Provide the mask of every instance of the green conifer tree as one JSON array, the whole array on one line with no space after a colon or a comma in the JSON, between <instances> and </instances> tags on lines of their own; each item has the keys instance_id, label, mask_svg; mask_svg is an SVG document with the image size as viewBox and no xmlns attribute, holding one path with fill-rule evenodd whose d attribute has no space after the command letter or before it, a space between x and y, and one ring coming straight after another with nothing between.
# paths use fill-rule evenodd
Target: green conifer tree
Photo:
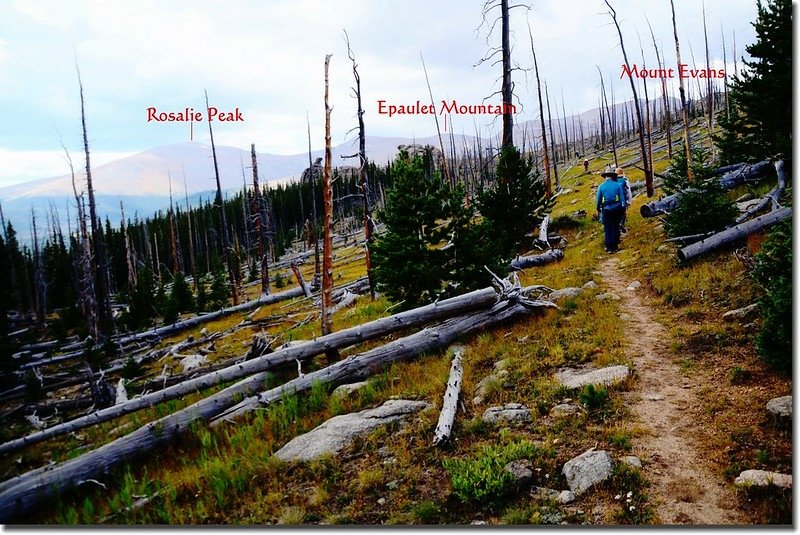
<instances>
[{"instance_id":1,"label":"green conifer tree","mask_svg":"<svg viewBox=\"0 0 800 535\"><path fill-rule=\"evenodd\" d=\"M722 164L753 160L761 160L780 153L788 156L792 151L792 0L768 0L765 4L758 0L758 19L753 23L758 41L745 48L753 60L744 60L745 67L731 85L729 92L730 116L726 119L722 114L719 119L721 133L713 138L720 150Z\"/></svg>"}]
</instances>

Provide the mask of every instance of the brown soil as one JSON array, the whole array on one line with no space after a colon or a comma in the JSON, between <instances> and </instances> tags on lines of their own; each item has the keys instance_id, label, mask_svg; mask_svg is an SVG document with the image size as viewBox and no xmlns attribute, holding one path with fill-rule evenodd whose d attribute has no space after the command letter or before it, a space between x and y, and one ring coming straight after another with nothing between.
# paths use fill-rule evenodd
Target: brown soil
<instances>
[{"instance_id":1,"label":"brown soil","mask_svg":"<svg viewBox=\"0 0 800 535\"><path fill-rule=\"evenodd\" d=\"M711 463L698 446L705 432L700 419L692 416L698 401L698 388L706 383L703 372L693 374L690 381L684 376L678 363L680 356L670 351L670 333L657 319L654 310L641 295L643 288L632 291L624 290L631 283L619 272L617 258L611 258L601 264L599 270L605 286L620 289L622 317L628 334L627 355L633 363L638 380L634 389L625 395L635 423L648 431L632 441L634 453L643 460L645 477L652 483L647 492L659 523L715 525L743 523L734 490L713 468Z\"/></svg>"}]
</instances>

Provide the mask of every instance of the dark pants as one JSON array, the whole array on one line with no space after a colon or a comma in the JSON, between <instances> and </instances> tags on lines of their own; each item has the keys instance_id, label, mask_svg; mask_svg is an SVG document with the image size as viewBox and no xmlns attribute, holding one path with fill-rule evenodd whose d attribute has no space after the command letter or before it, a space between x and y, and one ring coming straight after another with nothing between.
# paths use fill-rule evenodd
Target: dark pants
<instances>
[{"instance_id":1,"label":"dark pants","mask_svg":"<svg viewBox=\"0 0 800 535\"><path fill-rule=\"evenodd\" d=\"M605 246L608 251L616 251L620 240L620 226L624 212L624 208L620 206L612 209L603 209L603 218L605 241Z\"/></svg>"}]
</instances>

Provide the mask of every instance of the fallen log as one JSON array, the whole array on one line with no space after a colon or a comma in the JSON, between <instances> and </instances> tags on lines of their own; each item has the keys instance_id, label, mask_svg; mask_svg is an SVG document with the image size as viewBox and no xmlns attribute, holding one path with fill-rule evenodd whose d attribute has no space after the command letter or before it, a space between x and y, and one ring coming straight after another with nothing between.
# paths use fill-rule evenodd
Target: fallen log
<instances>
[{"instance_id":1,"label":"fallen log","mask_svg":"<svg viewBox=\"0 0 800 535\"><path fill-rule=\"evenodd\" d=\"M510 270L515 271L523 270L527 268L540 266L563 259L564 255L563 250L559 249L552 249L542 254L530 256L517 256L510 264Z\"/></svg>"},{"instance_id":2,"label":"fallen log","mask_svg":"<svg viewBox=\"0 0 800 535\"><path fill-rule=\"evenodd\" d=\"M538 237L534 242L534 246L541 247L545 247L550 248L548 237L548 227L550 219L549 213L543 219L540 225L539 233Z\"/></svg>"},{"instance_id":3,"label":"fallen log","mask_svg":"<svg viewBox=\"0 0 800 535\"><path fill-rule=\"evenodd\" d=\"M328 384L332 386L366 379L388 365L428 352L436 351L453 343L456 339L482 329L494 326L513 317L540 307L556 307L551 301L525 299L524 294L526 290L517 287L511 292L504 291L503 295L505 299L486 311L476 312L470 315L451 319L435 326L426 328L412 335L399 339L367 352L349 357L323 369L304 375L275 388L245 399L235 406L221 413L213 418L212 425L217 425L248 413L256 408L280 400L283 396L297 393L310 388L315 383ZM0 507L2 504L2 494L0 494Z\"/></svg>"},{"instance_id":4,"label":"fallen log","mask_svg":"<svg viewBox=\"0 0 800 535\"><path fill-rule=\"evenodd\" d=\"M308 298L312 296L311 290L305 282L297 264L292 263L290 267L296 278L300 287L301 287L304 297Z\"/></svg>"},{"instance_id":5,"label":"fallen log","mask_svg":"<svg viewBox=\"0 0 800 535\"><path fill-rule=\"evenodd\" d=\"M253 392L263 385L264 374L258 374L175 413L149 423L135 431L97 449L60 464L36 469L0 483L0 522L7 523L22 518L37 506L40 500L60 493L81 481L97 477L124 460L129 460L171 440L187 429L194 421L211 419L229 407L245 393ZM484 328L491 327L540 307L555 307L551 302L514 297L514 301L497 303L491 309L451 320L367 352L347 358L330 366L291 381L256 398L256 403L270 403L286 395L309 389L316 383L339 384L350 379L368 377L389 364L415 356L448 345L458 338Z\"/></svg>"},{"instance_id":6,"label":"fallen log","mask_svg":"<svg viewBox=\"0 0 800 535\"><path fill-rule=\"evenodd\" d=\"M738 224L748 219L752 216L764 210L767 206L771 206L773 210L777 209L779 205L778 201L785 191L786 185L786 180L785 165L783 160L776 160L774 165L778 179L778 185L763 197L761 201L738 217L734 222Z\"/></svg>"},{"instance_id":7,"label":"fallen log","mask_svg":"<svg viewBox=\"0 0 800 535\"><path fill-rule=\"evenodd\" d=\"M792 215L792 209L789 207L784 207L735 226L713 235L701 241L692 244L678 250L677 255L681 261L687 261L707 253L723 245L743 238L748 235L768 227Z\"/></svg>"},{"instance_id":8,"label":"fallen log","mask_svg":"<svg viewBox=\"0 0 800 535\"><path fill-rule=\"evenodd\" d=\"M257 299L217 311L179 321L171 325L161 327L123 337L118 342L125 345L138 340L154 338L159 339L171 336L178 333L236 313L245 312L260 306L270 304L304 295L304 290L300 286L286 291L274 294L263 295Z\"/></svg>"},{"instance_id":9,"label":"fallen log","mask_svg":"<svg viewBox=\"0 0 800 535\"><path fill-rule=\"evenodd\" d=\"M454 352L449 378L443 400L439 419L435 430L433 444L436 446L442 446L449 441L456 413L462 383L463 369L462 362L463 347L458 347Z\"/></svg>"},{"instance_id":10,"label":"fallen log","mask_svg":"<svg viewBox=\"0 0 800 535\"><path fill-rule=\"evenodd\" d=\"M23 447L144 409L155 405L215 386L221 383L260 373L262 382L267 371L285 363L309 358L319 354L338 349L390 334L396 331L490 306L498 300L498 293L490 287L428 305L320 337L313 341L302 342L296 345L201 376L93 413L83 417L51 427L23 437L0 444L0 454L5 454Z\"/></svg>"},{"instance_id":11,"label":"fallen log","mask_svg":"<svg viewBox=\"0 0 800 535\"><path fill-rule=\"evenodd\" d=\"M749 182L755 182L770 174L773 165L768 161L764 161L754 164L748 164L737 167L723 175L719 180L720 184L726 189L731 189ZM644 217L652 217L665 214L674 209L678 205L681 193L679 192L643 205L640 209L640 214Z\"/></svg>"}]
</instances>

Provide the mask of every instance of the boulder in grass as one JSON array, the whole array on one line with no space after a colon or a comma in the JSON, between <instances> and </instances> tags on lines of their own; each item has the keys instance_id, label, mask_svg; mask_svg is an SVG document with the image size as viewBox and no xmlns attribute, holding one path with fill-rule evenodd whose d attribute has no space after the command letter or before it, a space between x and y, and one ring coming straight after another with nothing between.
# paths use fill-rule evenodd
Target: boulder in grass
<instances>
[{"instance_id":1,"label":"boulder in grass","mask_svg":"<svg viewBox=\"0 0 800 535\"><path fill-rule=\"evenodd\" d=\"M630 369L624 365L616 365L588 371L569 368L565 368L557 372L556 377L560 384L566 388L573 389L577 389L589 384L607 386L613 384L626 378L630 375Z\"/></svg>"},{"instance_id":2,"label":"boulder in grass","mask_svg":"<svg viewBox=\"0 0 800 535\"><path fill-rule=\"evenodd\" d=\"M765 487L773 485L779 488L792 489L792 475L784 474L761 470L745 470L735 479L735 484L747 487Z\"/></svg>"},{"instance_id":3,"label":"boulder in grass","mask_svg":"<svg viewBox=\"0 0 800 535\"><path fill-rule=\"evenodd\" d=\"M603 482L612 476L612 459L609 453L605 451L596 451L591 449L568 461L563 466L562 472L566 479L571 491L575 496L579 496L593 486Z\"/></svg>"},{"instance_id":4,"label":"boulder in grass","mask_svg":"<svg viewBox=\"0 0 800 535\"><path fill-rule=\"evenodd\" d=\"M793 400L791 395L788 396L784 396L772 399L766 403L766 407L767 411L776 416L784 418L792 418L792 404Z\"/></svg>"},{"instance_id":5,"label":"boulder in grass","mask_svg":"<svg viewBox=\"0 0 800 535\"><path fill-rule=\"evenodd\" d=\"M324 455L337 453L346 447L357 437L368 433L379 427L392 422L404 420L409 416L431 406L428 402L407 400L390 400L375 408L333 417L311 431L294 438L281 448L274 456L283 461L308 461Z\"/></svg>"},{"instance_id":6,"label":"boulder in grass","mask_svg":"<svg viewBox=\"0 0 800 535\"><path fill-rule=\"evenodd\" d=\"M482 418L485 423L520 423L532 421L531 411L527 406L517 403L510 403L502 406L494 406L487 409L484 413Z\"/></svg>"}]
</instances>

